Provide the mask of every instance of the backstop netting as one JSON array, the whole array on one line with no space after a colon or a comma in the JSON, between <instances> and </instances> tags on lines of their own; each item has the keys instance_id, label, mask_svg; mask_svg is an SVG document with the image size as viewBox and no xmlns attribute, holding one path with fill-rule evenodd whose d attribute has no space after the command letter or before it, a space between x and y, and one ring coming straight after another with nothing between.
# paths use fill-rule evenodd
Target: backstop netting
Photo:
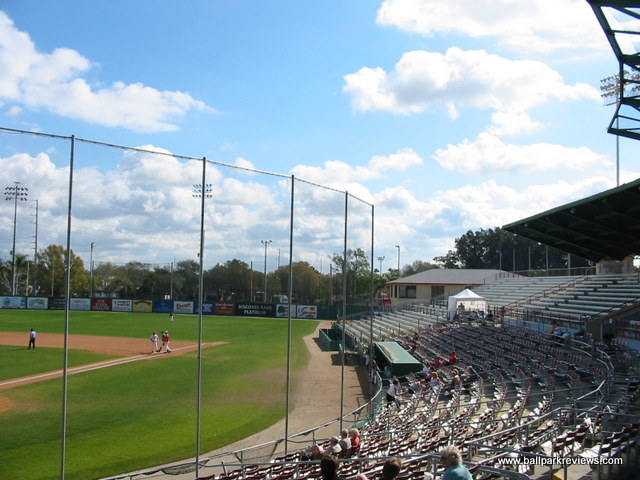
<instances>
[{"instance_id":1,"label":"backstop netting","mask_svg":"<svg viewBox=\"0 0 640 480\"><path fill-rule=\"evenodd\" d=\"M309 320L332 320L372 308L373 205L364 199L366 192L341 190L291 175L259 170L241 159L234 166L205 158L187 157L150 145L133 148L64 136L0 129L0 179L6 196L0 207L0 416L2 423L0 477L10 471L14 478L100 478L202 455L244 434L262 429L288 414L292 381L306 359L301 337L309 332ZM332 399L330 417L342 415L342 399Z\"/></svg>"}]
</instances>

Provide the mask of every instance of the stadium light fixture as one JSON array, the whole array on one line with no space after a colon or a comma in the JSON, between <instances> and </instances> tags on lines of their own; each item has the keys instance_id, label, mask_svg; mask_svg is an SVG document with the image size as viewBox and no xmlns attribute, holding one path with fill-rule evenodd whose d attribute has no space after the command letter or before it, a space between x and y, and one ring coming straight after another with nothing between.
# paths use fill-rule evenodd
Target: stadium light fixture
<instances>
[{"instance_id":1,"label":"stadium light fixture","mask_svg":"<svg viewBox=\"0 0 640 480\"><path fill-rule=\"evenodd\" d=\"M400 277L400 245L395 245L395 248L397 248L397 268L398 274Z\"/></svg>"},{"instance_id":2,"label":"stadium light fixture","mask_svg":"<svg viewBox=\"0 0 640 480\"><path fill-rule=\"evenodd\" d=\"M16 294L16 283L17 279L16 262L16 235L17 213L17 207L18 201L27 201L28 188L19 186L21 182L14 182L15 185L11 187L5 187L5 200L13 200L14 202L13 238L12 251L12 279L11 294L12 296Z\"/></svg>"},{"instance_id":3,"label":"stadium light fixture","mask_svg":"<svg viewBox=\"0 0 640 480\"><path fill-rule=\"evenodd\" d=\"M377 259L378 260L380 265L379 270L380 275L382 275L382 263L384 259L385 261L385 256L378 256Z\"/></svg>"},{"instance_id":4,"label":"stadium light fixture","mask_svg":"<svg viewBox=\"0 0 640 480\"><path fill-rule=\"evenodd\" d=\"M200 198L204 195L205 198L212 198L212 193L211 195L212 189L211 184L194 184L193 187L193 197L196 198Z\"/></svg>"}]
</instances>

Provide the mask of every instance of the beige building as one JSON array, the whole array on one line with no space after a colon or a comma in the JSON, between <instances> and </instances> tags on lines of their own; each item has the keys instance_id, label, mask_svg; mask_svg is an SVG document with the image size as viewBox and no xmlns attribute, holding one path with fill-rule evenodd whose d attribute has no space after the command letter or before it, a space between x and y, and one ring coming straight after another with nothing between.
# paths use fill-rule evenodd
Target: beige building
<instances>
[{"instance_id":1,"label":"beige building","mask_svg":"<svg viewBox=\"0 0 640 480\"><path fill-rule=\"evenodd\" d=\"M405 304L430 304L432 299L447 302L449 296L457 294L466 288L472 289L477 286L482 285L499 277L512 274L500 270L486 269L433 269L385 283L391 295L391 306L394 310Z\"/></svg>"}]
</instances>

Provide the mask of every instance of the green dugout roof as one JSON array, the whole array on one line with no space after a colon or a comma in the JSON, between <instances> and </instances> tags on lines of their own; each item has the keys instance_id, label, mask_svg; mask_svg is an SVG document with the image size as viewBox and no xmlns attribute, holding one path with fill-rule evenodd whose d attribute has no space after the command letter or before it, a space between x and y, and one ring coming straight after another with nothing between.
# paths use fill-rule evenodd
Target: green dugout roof
<instances>
[{"instance_id":1,"label":"green dugout roof","mask_svg":"<svg viewBox=\"0 0 640 480\"><path fill-rule=\"evenodd\" d=\"M582 257L597 262L605 260L620 260L640 254L640 179L612 189L504 226L503 229L541 243Z\"/></svg>"},{"instance_id":2,"label":"green dugout roof","mask_svg":"<svg viewBox=\"0 0 640 480\"><path fill-rule=\"evenodd\" d=\"M391 365L393 375L397 377L405 376L411 373L415 373L421 371L423 367L421 362L414 357L399 344L396 342L389 341L387 342L377 342L375 343L378 353L384 356L385 360Z\"/></svg>"}]
</instances>

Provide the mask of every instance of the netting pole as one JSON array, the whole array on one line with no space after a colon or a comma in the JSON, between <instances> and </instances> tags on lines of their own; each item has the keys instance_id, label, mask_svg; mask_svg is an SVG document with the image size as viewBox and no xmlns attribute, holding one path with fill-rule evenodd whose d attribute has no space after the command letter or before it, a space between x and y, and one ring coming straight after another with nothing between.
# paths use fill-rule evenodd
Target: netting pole
<instances>
[{"instance_id":1,"label":"netting pole","mask_svg":"<svg viewBox=\"0 0 640 480\"><path fill-rule=\"evenodd\" d=\"M291 363L292 322L293 268L293 238L294 216L294 198L295 178L293 174L291 177L291 201L290 216L289 249L289 276L288 280L289 284L288 289L288 324L287 347L287 360L286 383L285 414L285 456L288 452L289 422L290 383Z\"/></svg>"},{"instance_id":2,"label":"netting pole","mask_svg":"<svg viewBox=\"0 0 640 480\"><path fill-rule=\"evenodd\" d=\"M61 480L65 478L67 414L68 372L68 349L69 327L70 293L71 261L71 225L72 203L73 179L75 148L75 136L71 135L69 179L68 202L67 234L66 245L66 260L65 299L64 345L63 349L62 402L62 419L61 442L61 454L60 477Z\"/></svg>"},{"instance_id":3,"label":"netting pole","mask_svg":"<svg viewBox=\"0 0 640 480\"><path fill-rule=\"evenodd\" d=\"M201 428L201 401L202 389L201 385L202 379L202 344L203 322L203 290L204 286L203 275L204 236L205 201L207 196L206 173L206 167L207 161L203 156L201 193L200 238L199 261L199 277L198 300L198 339L197 372L197 389L196 412L196 444L195 467L196 478L198 478Z\"/></svg>"},{"instance_id":4,"label":"netting pole","mask_svg":"<svg viewBox=\"0 0 640 480\"><path fill-rule=\"evenodd\" d=\"M348 222L348 191L345 191L345 203L344 226L344 238L343 261L343 301L342 324L342 340L341 363L341 389L340 412L340 431L343 427L344 401L345 354L346 344L346 326L347 290L347 244Z\"/></svg>"},{"instance_id":5,"label":"netting pole","mask_svg":"<svg viewBox=\"0 0 640 480\"><path fill-rule=\"evenodd\" d=\"M371 289L370 304L371 308L370 315L370 336L368 350L369 363L367 367L370 371L373 360L373 320L375 296L375 281L374 258L374 221L375 217L374 212L374 206L372 203L371 208ZM369 399L372 399L375 391L373 383L369 380Z\"/></svg>"}]
</instances>

